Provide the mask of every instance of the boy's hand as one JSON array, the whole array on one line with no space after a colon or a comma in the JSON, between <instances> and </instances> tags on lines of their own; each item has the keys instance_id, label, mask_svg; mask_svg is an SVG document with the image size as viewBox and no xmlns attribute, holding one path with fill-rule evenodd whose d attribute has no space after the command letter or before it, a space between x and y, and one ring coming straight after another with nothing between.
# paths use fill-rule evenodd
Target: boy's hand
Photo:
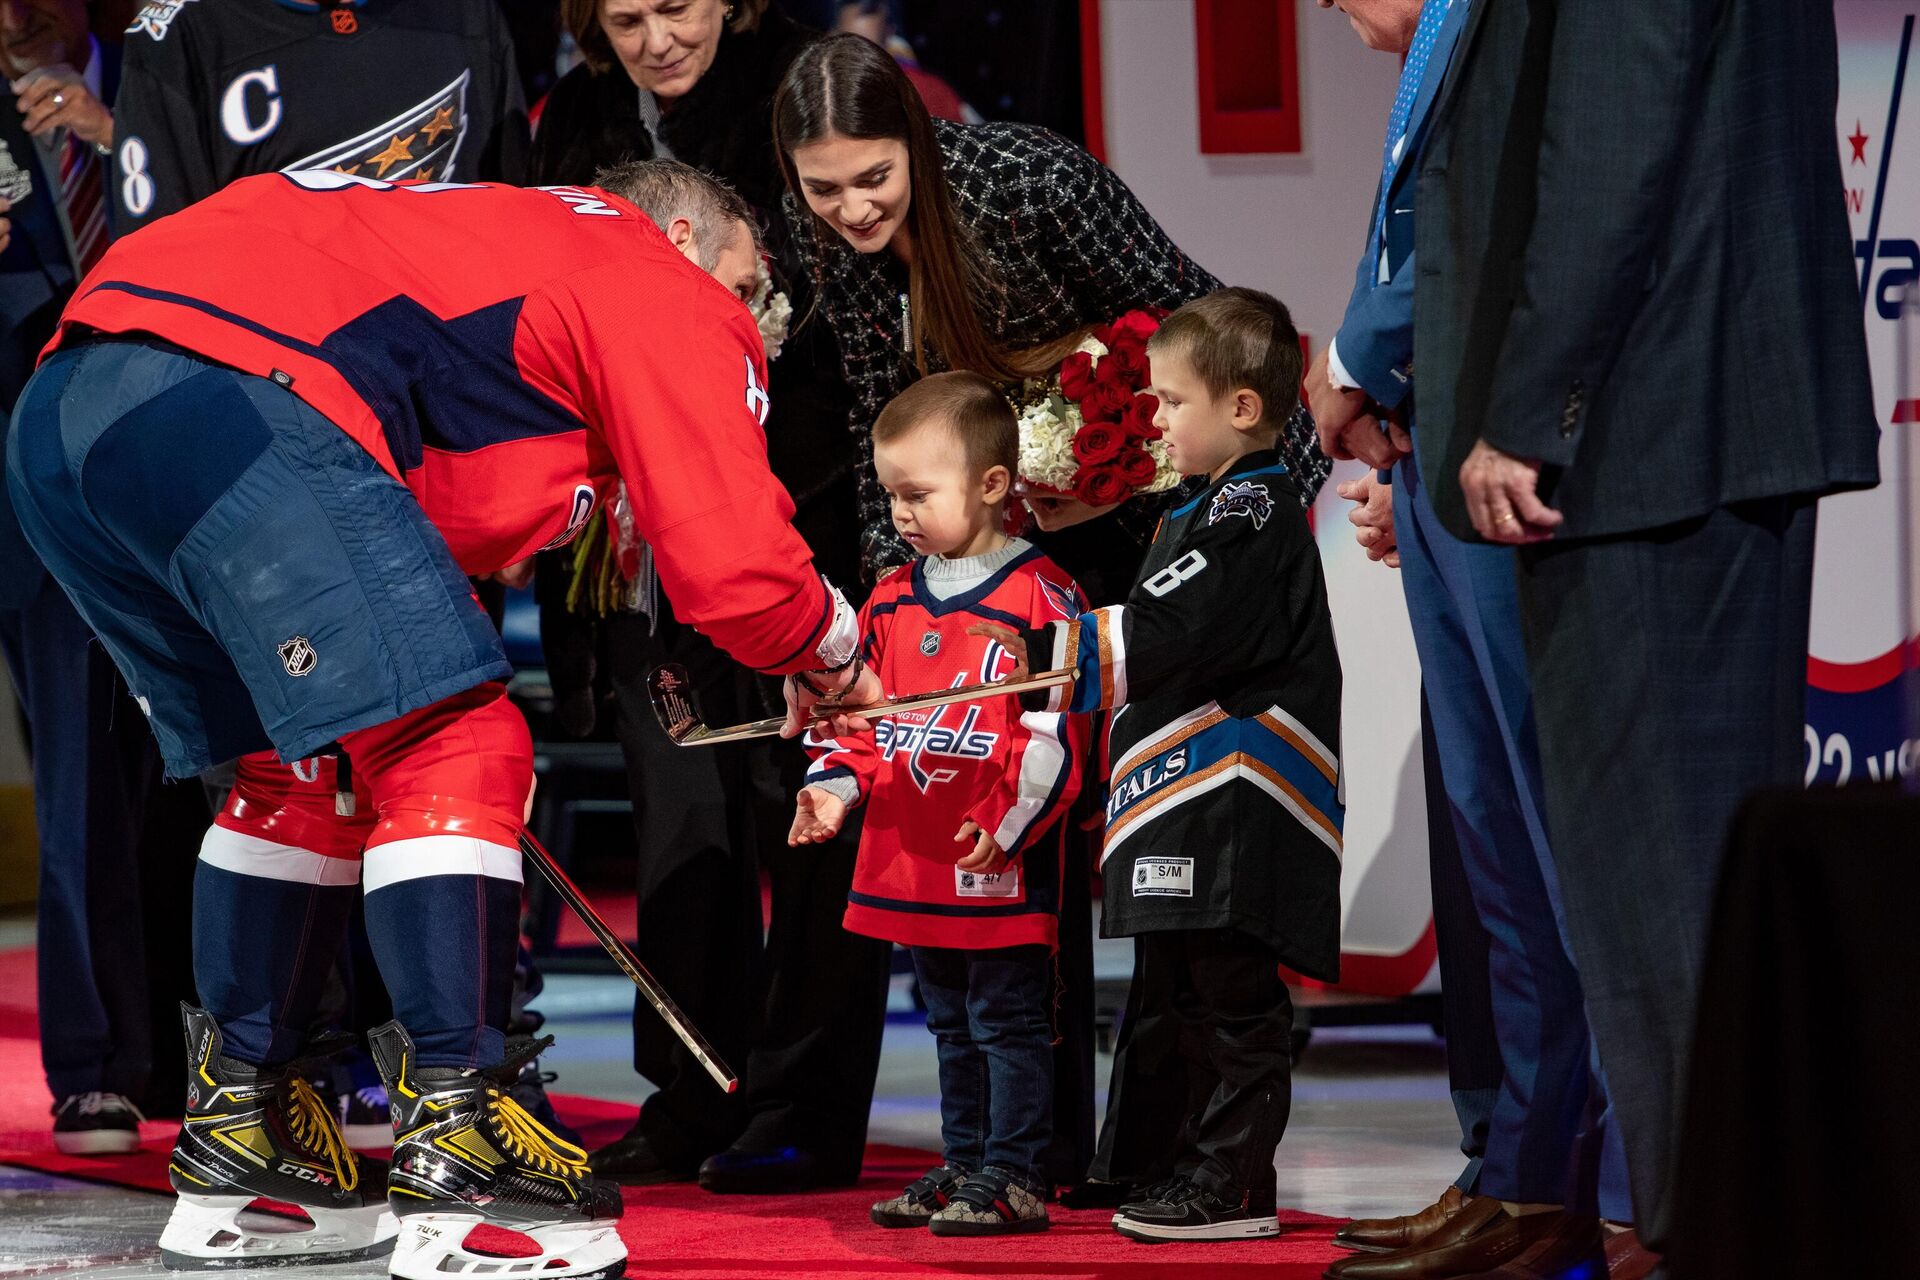
<instances>
[{"instance_id":1,"label":"boy's hand","mask_svg":"<svg viewBox=\"0 0 1920 1280\"><path fill-rule=\"evenodd\" d=\"M992 837L972 820L967 820L954 838L959 843L972 842L971 851L958 859L956 865L962 871L989 875L996 874L1006 867L1009 859Z\"/></svg>"},{"instance_id":2,"label":"boy's hand","mask_svg":"<svg viewBox=\"0 0 1920 1280\"><path fill-rule=\"evenodd\" d=\"M967 634L990 639L1000 644L1015 660L1015 668L1004 675L1001 679L1017 679L1030 673L1026 644L1021 634L1003 625L989 622L981 622L968 627Z\"/></svg>"},{"instance_id":3,"label":"boy's hand","mask_svg":"<svg viewBox=\"0 0 1920 1280\"><path fill-rule=\"evenodd\" d=\"M788 840L790 846L824 842L836 836L843 825L848 805L831 793L819 788L805 787L798 793L796 811Z\"/></svg>"}]
</instances>

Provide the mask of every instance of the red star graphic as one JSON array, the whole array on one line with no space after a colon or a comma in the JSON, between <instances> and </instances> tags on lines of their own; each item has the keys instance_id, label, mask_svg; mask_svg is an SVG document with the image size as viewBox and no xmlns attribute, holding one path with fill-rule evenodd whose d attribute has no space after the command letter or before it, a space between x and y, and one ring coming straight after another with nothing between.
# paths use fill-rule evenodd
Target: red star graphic
<instances>
[{"instance_id":1,"label":"red star graphic","mask_svg":"<svg viewBox=\"0 0 1920 1280\"><path fill-rule=\"evenodd\" d=\"M1870 136L1864 134L1860 123L1857 118L1854 133L1845 139L1851 144L1853 150L1852 163L1865 163L1865 148Z\"/></svg>"}]
</instances>

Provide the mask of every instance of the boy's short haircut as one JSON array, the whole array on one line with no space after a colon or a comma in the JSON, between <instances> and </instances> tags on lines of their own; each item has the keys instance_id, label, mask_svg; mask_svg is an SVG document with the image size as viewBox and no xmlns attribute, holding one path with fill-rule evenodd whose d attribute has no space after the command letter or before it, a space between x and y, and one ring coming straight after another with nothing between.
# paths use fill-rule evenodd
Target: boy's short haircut
<instances>
[{"instance_id":1,"label":"boy's short haircut","mask_svg":"<svg viewBox=\"0 0 1920 1280\"><path fill-rule=\"evenodd\" d=\"M1245 287L1226 287L1187 303L1168 316L1148 341L1149 353L1157 349L1181 356L1215 399L1245 387L1261 397L1264 426L1280 430L1298 404L1304 365L1299 336L1286 306L1268 293Z\"/></svg>"},{"instance_id":2,"label":"boy's short haircut","mask_svg":"<svg viewBox=\"0 0 1920 1280\"><path fill-rule=\"evenodd\" d=\"M888 403L873 424L873 441L877 445L897 439L935 418L945 423L961 442L969 470L977 477L996 465L1015 473L1018 463L1018 423L1011 404L992 381L974 372L956 371L930 375L915 382Z\"/></svg>"}]
</instances>

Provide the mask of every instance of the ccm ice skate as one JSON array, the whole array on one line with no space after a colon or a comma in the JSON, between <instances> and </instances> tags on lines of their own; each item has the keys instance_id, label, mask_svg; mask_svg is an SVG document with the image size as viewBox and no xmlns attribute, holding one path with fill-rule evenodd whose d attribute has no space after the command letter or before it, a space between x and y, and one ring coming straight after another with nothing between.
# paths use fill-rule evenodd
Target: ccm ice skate
<instances>
[{"instance_id":1,"label":"ccm ice skate","mask_svg":"<svg viewBox=\"0 0 1920 1280\"><path fill-rule=\"evenodd\" d=\"M444 1280L449 1276L536 1277L545 1280L587 1277L603 1280L623 1274L628 1253L615 1225L623 1212L617 1186L593 1180L583 1149L557 1138L508 1094L522 1064L551 1044L551 1036L510 1045L506 1063L489 1069L423 1068L416 1066L414 1044L399 1023L391 1022L370 1033L370 1046L387 1086L397 1131L388 1193L401 1227L390 1269L405 1280ZM539 1247L537 1256L509 1257L468 1248L467 1233L480 1224L520 1233Z\"/></svg>"},{"instance_id":2,"label":"ccm ice skate","mask_svg":"<svg viewBox=\"0 0 1920 1280\"><path fill-rule=\"evenodd\" d=\"M223 1058L219 1027L206 1011L183 1005L189 1060L187 1111L170 1164L170 1181L180 1197L159 1242L164 1265L175 1270L327 1263L381 1256L392 1249L398 1225L385 1204L385 1167L378 1161L357 1159L343 1140L329 1106L294 1066L268 1070ZM295 1205L311 1219L310 1225L288 1217L247 1211L257 1198Z\"/></svg>"}]
</instances>

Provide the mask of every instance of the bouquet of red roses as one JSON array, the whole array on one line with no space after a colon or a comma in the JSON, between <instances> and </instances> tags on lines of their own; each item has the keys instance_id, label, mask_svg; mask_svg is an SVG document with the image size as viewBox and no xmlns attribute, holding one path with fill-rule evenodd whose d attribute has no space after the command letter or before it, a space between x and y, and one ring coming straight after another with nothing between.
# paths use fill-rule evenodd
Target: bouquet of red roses
<instances>
[{"instance_id":1,"label":"bouquet of red roses","mask_svg":"<svg viewBox=\"0 0 1920 1280\"><path fill-rule=\"evenodd\" d=\"M1153 423L1159 403L1147 390L1149 373L1146 345L1165 311L1135 310L1093 329L1052 378L1028 380L1015 404L1020 426L1020 477L1029 491L1076 498L1092 506L1111 505L1137 492L1156 492L1176 485L1181 477L1168 465L1166 447Z\"/></svg>"}]
</instances>

